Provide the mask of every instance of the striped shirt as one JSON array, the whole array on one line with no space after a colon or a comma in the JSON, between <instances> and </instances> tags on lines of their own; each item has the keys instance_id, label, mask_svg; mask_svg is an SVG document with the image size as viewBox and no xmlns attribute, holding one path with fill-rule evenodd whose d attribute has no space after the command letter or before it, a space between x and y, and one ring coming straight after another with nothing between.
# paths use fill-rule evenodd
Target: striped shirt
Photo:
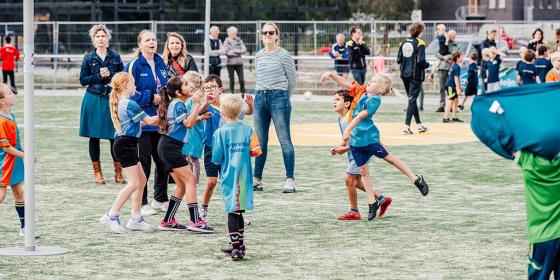
<instances>
[{"instance_id":1,"label":"striped shirt","mask_svg":"<svg viewBox=\"0 0 560 280\"><path fill-rule=\"evenodd\" d=\"M263 48L256 55L256 90L287 90L290 96L294 91L297 85L297 76L294 61L289 52L282 48L279 48L278 50L268 54Z\"/></svg>"}]
</instances>

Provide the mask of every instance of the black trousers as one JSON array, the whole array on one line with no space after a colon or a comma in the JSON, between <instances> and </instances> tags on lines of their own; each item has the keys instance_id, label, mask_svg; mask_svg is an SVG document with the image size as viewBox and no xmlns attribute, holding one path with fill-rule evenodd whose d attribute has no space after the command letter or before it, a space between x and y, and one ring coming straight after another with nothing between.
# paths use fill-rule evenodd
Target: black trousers
<instances>
[{"instance_id":1,"label":"black trousers","mask_svg":"<svg viewBox=\"0 0 560 280\"><path fill-rule=\"evenodd\" d=\"M15 74L13 70L11 71L6 70L2 70L3 76L3 83L7 84L9 78L10 83L9 85L14 88L16 87L15 84Z\"/></svg>"},{"instance_id":2,"label":"black trousers","mask_svg":"<svg viewBox=\"0 0 560 280\"><path fill-rule=\"evenodd\" d=\"M161 135L157 132L147 132L143 131L139 140L139 158L146 177L149 180L151 169L151 161L154 161L156 166L155 170L154 187L154 198L156 201L163 202L168 201L167 188L167 181L170 173L164 172L165 169L158 155L157 148ZM145 184L142 200L142 205L148 204L147 193L147 183Z\"/></svg>"},{"instance_id":3,"label":"black trousers","mask_svg":"<svg viewBox=\"0 0 560 280\"><path fill-rule=\"evenodd\" d=\"M405 125L410 125L413 115L416 123L421 123L419 112L417 104L417 100L420 94L421 88L421 81L410 79L403 79L403 81L408 98L408 103L405 120Z\"/></svg>"},{"instance_id":4,"label":"black trousers","mask_svg":"<svg viewBox=\"0 0 560 280\"><path fill-rule=\"evenodd\" d=\"M219 78L220 76L220 75L222 67L218 65L214 65L210 64L209 67L209 74L213 74L218 76Z\"/></svg>"},{"instance_id":5,"label":"black trousers","mask_svg":"<svg viewBox=\"0 0 560 280\"><path fill-rule=\"evenodd\" d=\"M240 87L240 91L241 93L245 93L245 87L243 69L243 65L227 65L227 68L229 76L229 81L230 89L231 93L234 93L234 83L235 85L234 77L235 71L237 74L238 79L239 81Z\"/></svg>"}]
</instances>

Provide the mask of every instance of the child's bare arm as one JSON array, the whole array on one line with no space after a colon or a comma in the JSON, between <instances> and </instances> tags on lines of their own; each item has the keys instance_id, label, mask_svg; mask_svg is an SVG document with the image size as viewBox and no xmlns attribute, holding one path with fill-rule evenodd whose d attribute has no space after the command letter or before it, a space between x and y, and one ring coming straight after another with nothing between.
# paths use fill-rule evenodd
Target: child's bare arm
<instances>
[{"instance_id":1,"label":"child's bare arm","mask_svg":"<svg viewBox=\"0 0 560 280\"><path fill-rule=\"evenodd\" d=\"M348 90L350 90L353 88L352 83L349 82L344 78L333 72L327 72L323 74L320 79L320 83L323 85L328 78L332 78L331 79L342 87Z\"/></svg>"},{"instance_id":2,"label":"child's bare arm","mask_svg":"<svg viewBox=\"0 0 560 280\"><path fill-rule=\"evenodd\" d=\"M454 81L456 88L458 94L462 93L462 89L460 83L459 78L460 77L456 76L454 77Z\"/></svg>"},{"instance_id":3,"label":"child's bare arm","mask_svg":"<svg viewBox=\"0 0 560 280\"><path fill-rule=\"evenodd\" d=\"M141 126L157 125L158 120L158 116L148 116L144 118L140 121Z\"/></svg>"},{"instance_id":4,"label":"child's bare arm","mask_svg":"<svg viewBox=\"0 0 560 280\"><path fill-rule=\"evenodd\" d=\"M199 117L199 113L200 103L195 101L194 106L192 111L187 118L182 121L182 123L185 127L190 128L192 128L196 123Z\"/></svg>"},{"instance_id":5,"label":"child's bare arm","mask_svg":"<svg viewBox=\"0 0 560 280\"><path fill-rule=\"evenodd\" d=\"M20 158L24 158L24 152L20 151L14 147L12 146L8 146L10 147L4 147L1 149L5 150L3 151L13 156L20 157Z\"/></svg>"},{"instance_id":6,"label":"child's bare arm","mask_svg":"<svg viewBox=\"0 0 560 280\"><path fill-rule=\"evenodd\" d=\"M247 109L245 115L252 115L254 110L254 105L253 107L254 100L253 96L252 96L248 94L246 95L245 96L245 102L247 105Z\"/></svg>"}]
</instances>

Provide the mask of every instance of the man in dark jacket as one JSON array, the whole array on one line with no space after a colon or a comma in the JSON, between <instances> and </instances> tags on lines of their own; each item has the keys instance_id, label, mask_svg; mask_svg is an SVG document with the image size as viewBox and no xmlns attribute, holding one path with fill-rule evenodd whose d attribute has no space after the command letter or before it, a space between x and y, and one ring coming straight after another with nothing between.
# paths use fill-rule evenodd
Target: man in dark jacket
<instances>
[{"instance_id":1,"label":"man in dark jacket","mask_svg":"<svg viewBox=\"0 0 560 280\"><path fill-rule=\"evenodd\" d=\"M411 25L410 30L411 37L404 40L400 45L397 59L397 63L400 64L400 75L403 81L408 98L408 105L406 113L404 133L407 134L413 134L410 128L411 119L414 116L417 126L418 132L422 133L428 130L421 122L417 105L417 99L421 90L421 85L425 78L425 69L429 67L429 63L426 62L425 57L425 50L426 46L424 41L420 38L425 28L424 24L419 22Z\"/></svg>"},{"instance_id":2,"label":"man in dark jacket","mask_svg":"<svg viewBox=\"0 0 560 280\"><path fill-rule=\"evenodd\" d=\"M364 43L361 29L357 26L351 27L351 35L352 39L347 42L347 46L348 58L350 66L350 69L355 81L361 85L364 84L365 76L367 69L366 58L365 60L366 55L370 55L370 51L367 45Z\"/></svg>"}]
</instances>

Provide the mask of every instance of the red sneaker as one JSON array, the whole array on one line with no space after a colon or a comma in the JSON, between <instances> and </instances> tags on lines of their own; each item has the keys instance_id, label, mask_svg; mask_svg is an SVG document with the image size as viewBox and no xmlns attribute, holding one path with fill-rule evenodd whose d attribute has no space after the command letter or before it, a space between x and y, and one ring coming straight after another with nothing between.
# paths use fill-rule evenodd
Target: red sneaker
<instances>
[{"instance_id":1,"label":"red sneaker","mask_svg":"<svg viewBox=\"0 0 560 280\"><path fill-rule=\"evenodd\" d=\"M350 211L339 217L336 219L341 220L361 220L361 216L359 212L356 212Z\"/></svg>"},{"instance_id":2,"label":"red sneaker","mask_svg":"<svg viewBox=\"0 0 560 280\"><path fill-rule=\"evenodd\" d=\"M383 202L382 202L380 206L379 217L383 217L385 214L388 208L392 203L392 198L388 196L386 196Z\"/></svg>"}]
</instances>

